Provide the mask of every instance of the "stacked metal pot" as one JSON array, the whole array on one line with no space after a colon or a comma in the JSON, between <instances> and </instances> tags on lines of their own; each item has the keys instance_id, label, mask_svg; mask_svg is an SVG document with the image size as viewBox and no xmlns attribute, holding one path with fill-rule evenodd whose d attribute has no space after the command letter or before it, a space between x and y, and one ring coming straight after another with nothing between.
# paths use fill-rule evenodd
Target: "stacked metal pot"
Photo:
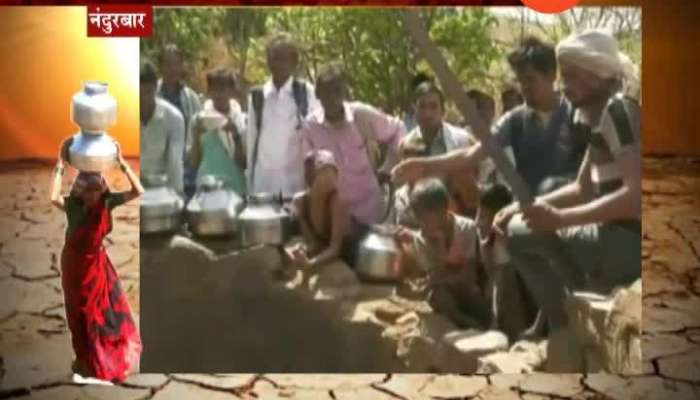
<instances>
[{"instance_id":1,"label":"stacked metal pot","mask_svg":"<svg viewBox=\"0 0 700 400\"><path fill-rule=\"evenodd\" d=\"M68 162L80 171L89 172L103 172L115 167L117 160L117 143L105 131L116 123L117 111L117 102L108 92L106 83L90 81L85 83L83 90L74 95L72 99L71 114L72 121L80 127L80 131L73 136L68 152Z\"/></svg>"}]
</instances>

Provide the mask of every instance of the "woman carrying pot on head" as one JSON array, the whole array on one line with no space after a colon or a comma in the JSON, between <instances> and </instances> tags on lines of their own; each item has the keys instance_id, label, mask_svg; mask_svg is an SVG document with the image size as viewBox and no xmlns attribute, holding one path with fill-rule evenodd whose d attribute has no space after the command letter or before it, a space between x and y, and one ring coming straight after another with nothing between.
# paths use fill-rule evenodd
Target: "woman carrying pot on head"
<instances>
[{"instance_id":1,"label":"woman carrying pot on head","mask_svg":"<svg viewBox=\"0 0 700 400\"><path fill-rule=\"evenodd\" d=\"M61 276L68 326L70 330L75 358L72 367L75 373L108 381L123 381L138 363L142 347L140 337L133 319L131 310L121 286L118 276L103 245L103 240L112 230L111 212L114 208L140 196L144 190L138 178L124 159L118 146L118 163L131 185L131 190L124 192L110 192L102 173L80 172L74 181L69 195L61 196L61 187L70 139L62 145L54 173L51 188L51 201L54 206L65 212L67 220L65 242L61 256Z\"/></svg>"},{"instance_id":2,"label":"woman carrying pot on head","mask_svg":"<svg viewBox=\"0 0 700 400\"><path fill-rule=\"evenodd\" d=\"M333 154L329 150L311 150L304 159L304 175L308 189L294 196L294 206L297 211L303 237L303 242L289 249L288 253L295 266L311 272L321 265L335 260L339 258L350 266L354 266L359 241L352 234L352 223L347 204L339 197L338 188L338 171Z\"/></svg>"}]
</instances>

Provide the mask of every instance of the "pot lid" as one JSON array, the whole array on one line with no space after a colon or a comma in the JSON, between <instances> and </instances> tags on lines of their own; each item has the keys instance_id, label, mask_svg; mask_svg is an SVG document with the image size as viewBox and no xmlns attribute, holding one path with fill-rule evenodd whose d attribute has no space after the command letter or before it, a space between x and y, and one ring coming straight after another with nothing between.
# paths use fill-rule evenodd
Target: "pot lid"
<instances>
[{"instance_id":1,"label":"pot lid","mask_svg":"<svg viewBox=\"0 0 700 400\"><path fill-rule=\"evenodd\" d=\"M98 81L86 81L84 87L84 92L88 95L102 94L107 93L108 84L104 82Z\"/></svg>"}]
</instances>

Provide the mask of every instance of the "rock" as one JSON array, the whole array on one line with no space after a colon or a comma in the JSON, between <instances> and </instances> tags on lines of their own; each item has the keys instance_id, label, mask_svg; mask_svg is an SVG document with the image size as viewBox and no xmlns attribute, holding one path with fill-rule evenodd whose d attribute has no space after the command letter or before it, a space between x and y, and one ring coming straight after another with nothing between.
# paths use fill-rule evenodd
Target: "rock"
<instances>
[{"instance_id":1,"label":"rock","mask_svg":"<svg viewBox=\"0 0 700 400\"><path fill-rule=\"evenodd\" d=\"M611 298L591 293L574 293L573 296L567 299L566 304L567 313L569 318L569 325L570 329L582 346L593 347L600 341L605 330L605 320L608 314L612 311L613 305L613 299Z\"/></svg>"},{"instance_id":2,"label":"rock","mask_svg":"<svg viewBox=\"0 0 700 400\"><path fill-rule=\"evenodd\" d=\"M489 384L485 377L476 376L442 375L434 375L420 392L432 398L469 398L475 396Z\"/></svg>"},{"instance_id":3,"label":"rock","mask_svg":"<svg viewBox=\"0 0 700 400\"><path fill-rule=\"evenodd\" d=\"M503 333L496 331L481 332L480 331L456 331L449 333L443 338L440 348L440 358L444 364L446 370L462 373L474 373L477 369L477 361L479 357L492 353L507 349L508 343L508 339Z\"/></svg>"},{"instance_id":4,"label":"rock","mask_svg":"<svg viewBox=\"0 0 700 400\"><path fill-rule=\"evenodd\" d=\"M611 398L616 400L663 399L686 400L694 400L700 397L700 389L684 383L669 381L656 376L652 377L642 377L630 379L624 379L602 374L594 374L587 378L586 383L594 390Z\"/></svg>"},{"instance_id":5,"label":"rock","mask_svg":"<svg viewBox=\"0 0 700 400\"><path fill-rule=\"evenodd\" d=\"M237 397L232 393L220 391L208 390L196 385L182 383L174 381L172 381L163 388L155 393L155 395L151 398L152 400L185 399L191 399L232 400Z\"/></svg>"},{"instance_id":6,"label":"rock","mask_svg":"<svg viewBox=\"0 0 700 400\"><path fill-rule=\"evenodd\" d=\"M477 373L493 374L494 373L529 373L540 369L546 360L546 340L539 344L526 341L520 341L513 345L508 352L500 352L487 355L479 358Z\"/></svg>"},{"instance_id":7,"label":"rock","mask_svg":"<svg viewBox=\"0 0 700 400\"><path fill-rule=\"evenodd\" d=\"M696 348L692 351L662 359L661 358L658 362L659 369L662 376L673 379L696 382L696 383L700 382L700 353L700 349Z\"/></svg>"},{"instance_id":8,"label":"rock","mask_svg":"<svg viewBox=\"0 0 700 400\"><path fill-rule=\"evenodd\" d=\"M642 355L641 343L642 325L642 280L638 280L627 289L620 289L615 295L611 312L606 316L603 343L602 357L606 371L619 374L634 373L641 371Z\"/></svg>"},{"instance_id":9,"label":"rock","mask_svg":"<svg viewBox=\"0 0 700 400\"><path fill-rule=\"evenodd\" d=\"M580 393L584 390L580 382L582 376L574 374L558 374L558 375L539 373L533 373L526 377L519 387L525 392L529 392L539 394L552 395L565 398L572 397Z\"/></svg>"},{"instance_id":10,"label":"rock","mask_svg":"<svg viewBox=\"0 0 700 400\"><path fill-rule=\"evenodd\" d=\"M588 293L575 293L566 300L566 307L569 323L567 328L556 334L561 336L550 339L548 354L564 356L561 360L548 360L548 372L595 372L603 370L613 373L639 373L641 369L641 338L642 295L641 280L637 280L632 286L617 290L613 296L609 297Z\"/></svg>"}]
</instances>

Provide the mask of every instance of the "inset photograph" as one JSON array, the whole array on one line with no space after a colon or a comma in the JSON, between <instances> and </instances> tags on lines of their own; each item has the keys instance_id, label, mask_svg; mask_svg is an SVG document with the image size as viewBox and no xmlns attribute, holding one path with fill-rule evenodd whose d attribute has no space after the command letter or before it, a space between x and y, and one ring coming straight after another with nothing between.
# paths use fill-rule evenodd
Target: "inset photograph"
<instances>
[{"instance_id":1,"label":"inset photograph","mask_svg":"<svg viewBox=\"0 0 700 400\"><path fill-rule=\"evenodd\" d=\"M641 371L641 167L640 122L641 8L579 8L553 17L516 8L289 8L156 8L154 36L141 42L140 91L141 174L145 189L140 205L143 372L267 373L436 372L448 373L595 372L631 373Z\"/></svg>"}]
</instances>

